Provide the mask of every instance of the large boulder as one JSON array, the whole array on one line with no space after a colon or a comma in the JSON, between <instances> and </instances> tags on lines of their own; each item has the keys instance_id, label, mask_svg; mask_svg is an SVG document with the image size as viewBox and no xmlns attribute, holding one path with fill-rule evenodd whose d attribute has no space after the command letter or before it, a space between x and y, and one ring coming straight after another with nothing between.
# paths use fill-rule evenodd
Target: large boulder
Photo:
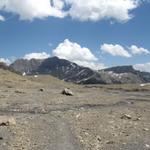
<instances>
[{"instance_id":1,"label":"large boulder","mask_svg":"<svg viewBox=\"0 0 150 150\"><path fill-rule=\"evenodd\" d=\"M63 95L72 96L75 94L68 88L65 88L62 92Z\"/></svg>"}]
</instances>

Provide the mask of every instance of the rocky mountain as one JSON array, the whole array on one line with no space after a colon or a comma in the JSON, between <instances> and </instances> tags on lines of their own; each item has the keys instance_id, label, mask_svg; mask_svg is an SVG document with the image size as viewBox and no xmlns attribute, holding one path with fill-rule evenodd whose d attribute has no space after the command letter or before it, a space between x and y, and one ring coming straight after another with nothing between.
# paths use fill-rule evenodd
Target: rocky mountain
<instances>
[{"instance_id":1,"label":"rocky mountain","mask_svg":"<svg viewBox=\"0 0 150 150\"><path fill-rule=\"evenodd\" d=\"M21 59L17 60L12 64L9 66L11 67L15 70L23 74L24 73L28 74L26 75L44 74L49 74L62 80L68 81L71 82L83 84L88 82L92 84L101 83L103 83L99 73L88 68L84 67L82 67L76 64L64 59L60 59L57 57L51 57L44 60L39 60L33 59L29 60Z\"/></svg>"},{"instance_id":2,"label":"rocky mountain","mask_svg":"<svg viewBox=\"0 0 150 150\"><path fill-rule=\"evenodd\" d=\"M116 83L114 84L129 83L145 83L150 82L150 73L142 72L136 70L131 66L122 66L110 68L98 71L95 71L89 68L80 66L76 64L64 59L60 59L57 57L51 57L44 60L38 60L34 59L28 60L21 59L17 60L12 64L9 66L20 73L26 73L27 75L44 74L49 74L60 79L65 81L72 82L80 84L111 84Z\"/></svg>"},{"instance_id":3,"label":"rocky mountain","mask_svg":"<svg viewBox=\"0 0 150 150\"><path fill-rule=\"evenodd\" d=\"M27 75L32 75L34 71L35 73L36 71L43 61L44 60L33 59L29 60L23 59L19 59L17 60L9 66L18 72L23 74L24 73L29 74Z\"/></svg>"},{"instance_id":4,"label":"rocky mountain","mask_svg":"<svg viewBox=\"0 0 150 150\"><path fill-rule=\"evenodd\" d=\"M122 73L134 73L135 75L136 72L140 72L136 70L132 67L134 66L115 66L117 67L113 67L109 68L103 70L106 71L111 71L115 73L121 74Z\"/></svg>"},{"instance_id":5,"label":"rocky mountain","mask_svg":"<svg viewBox=\"0 0 150 150\"><path fill-rule=\"evenodd\" d=\"M133 66L119 66L115 67L109 68L102 70L106 73L111 75L110 76L114 79L112 80L116 80L113 82L124 83L146 83L150 82L150 73L146 72L142 72L134 69Z\"/></svg>"},{"instance_id":6,"label":"rocky mountain","mask_svg":"<svg viewBox=\"0 0 150 150\"><path fill-rule=\"evenodd\" d=\"M89 84L104 83L101 78L100 74L97 72L89 68L80 66L76 64L64 59L60 59L57 57L52 57L47 59L42 62L37 71L40 74L51 74L51 75L56 77L62 80L63 80L76 83L82 84L89 83L87 82L91 83Z\"/></svg>"}]
</instances>

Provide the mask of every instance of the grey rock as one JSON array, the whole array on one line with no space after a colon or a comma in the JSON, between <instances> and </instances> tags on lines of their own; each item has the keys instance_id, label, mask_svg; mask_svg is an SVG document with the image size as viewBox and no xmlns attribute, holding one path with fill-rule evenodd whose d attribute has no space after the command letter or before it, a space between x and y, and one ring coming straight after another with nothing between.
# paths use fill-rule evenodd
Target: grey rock
<instances>
[{"instance_id":1,"label":"grey rock","mask_svg":"<svg viewBox=\"0 0 150 150\"><path fill-rule=\"evenodd\" d=\"M43 92L44 92L44 88L41 88L40 91Z\"/></svg>"},{"instance_id":2,"label":"grey rock","mask_svg":"<svg viewBox=\"0 0 150 150\"><path fill-rule=\"evenodd\" d=\"M75 94L70 90L71 89L65 88L62 92L63 95L72 96Z\"/></svg>"},{"instance_id":3,"label":"grey rock","mask_svg":"<svg viewBox=\"0 0 150 150\"><path fill-rule=\"evenodd\" d=\"M129 120L133 118L129 115L127 114L125 114L121 116L121 119L129 119Z\"/></svg>"},{"instance_id":4,"label":"grey rock","mask_svg":"<svg viewBox=\"0 0 150 150\"><path fill-rule=\"evenodd\" d=\"M0 137L0 140L3 140L3 137Z\"/></svg>"},{"instance_id":5,"label":"grey rock","mask_svg":"<svg viewBox=\"0 0 150 150\"><path fill-rule=\"evenodd\" d=\"M0 126L7 126L16 125L16 121L14 117L4 116L0 116Z\"/></svg>"}]
</instances>

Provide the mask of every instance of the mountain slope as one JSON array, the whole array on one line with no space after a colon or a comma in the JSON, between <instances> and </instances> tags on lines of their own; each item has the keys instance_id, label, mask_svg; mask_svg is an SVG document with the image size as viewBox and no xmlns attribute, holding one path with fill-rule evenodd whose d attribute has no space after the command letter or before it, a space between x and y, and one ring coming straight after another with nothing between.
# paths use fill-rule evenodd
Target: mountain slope
<instances>
[{"instance_id":1,"label":"mountain slope","mask_svg":"<svg viewBox=\"0 0 150 150\"><path fill-rule=\"evenodd\" d=\"M60 59L57 57L53 57L43 60L37 60L33 59L29 60L20 59L15 61L14 63L10 65L13 69L20 72L20 73L24 73L24 71L27 75L40 74L49 74L62 80L82 84L88 83L93 84L100 83L104 83L101 78L99 73L91 69L86 67L82 67L76 64L64 59Z\"/></svg>"},{"instance_id":2,"label":"mountain slope","mask_svg":"<svg viewBox=\"0 0 150 150\"><path fill-rule=\"evenodd\" d=\"M136 70L131 66L120 66L106 69L98 71L95 71L89 68L80 66L76 64L64 59L60 59L57 57L52 57L44 60L38 60L34 59L28 60L21 59L14 62L10 67L11 67L15 70L21 72L19 73L24 73L24 72L28 75L41 74L46 75L44 74L49 74L62 80L76 83L81 84L108 84L135 83L145 83L150 82L150 73L141 72Z\"/></svg>"},{"instance_id":3,"label":"mountain slope","mask_svg":"<svg viewBox=\"0 0 150 150\"><path fill-rule=\"evenodd\" d=\"M133 66L115 66L117 67L107 68L109 69L104 69L103 71L109 74L111 74L111 76L118 80L118 79L114 77L116 77L120 78L121 83L145 83L150 82L150 73L146 72L142 72L134 69Z\"/></svg>"},{"instance_id":4,"label":"mountain slope","mask_svg":"<svg viewBox=\"0 0 150 150\"><path fill-rule=\"evenodd\" d=\"M33 74L32 73L32 72L36 72L36 71L42 62L44 60L33 59L29 60L23 59L19 59L17 60L9 66L18 72L23 73L24 73L24 72L29 75Z\"/></svg>"},{"instance_id":5,"label":"mountain slope","mask_svg":"<svg viewBox=\"0 0 150 150\"><path fill-rule=\"evenodd\" d=\"M3 62L0 62L0 69L4 70L8 70L8 71L19 74L19 72L18 72L10 66L9 66Z\"/></svg>"}]
</instances>

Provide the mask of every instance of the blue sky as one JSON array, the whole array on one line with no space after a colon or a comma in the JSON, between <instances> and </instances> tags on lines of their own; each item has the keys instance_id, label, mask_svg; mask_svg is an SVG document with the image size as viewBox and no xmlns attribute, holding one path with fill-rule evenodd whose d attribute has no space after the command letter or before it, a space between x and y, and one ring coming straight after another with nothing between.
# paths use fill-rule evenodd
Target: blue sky
<instances>
[{"instance_id":1,"label":"blue sky","mask_svg":"<svg viewBox=\"0 0 150 150\"><path fill-rule=\"evenodd\" d=\"M76 16L75 14L71 13L67 16L52 14L48 15L44 13L36 16L32 16L33 12L27 12L31 16L26 16L22 13L28 14L25 12L19 12L18 8L24 7L20 4L11 4L10 8L4 9L8 4L5 3L3 7L0 5L0 48L0 58L10 59L15 58L22 58L27 54L36 53L40 53L44 52L50 55L56 55L69 60L80 64L87 65L90 63L94 64L93 67L97 65L102 67L106 66L107 67L119 65L132 65L141 64L137 67L145 67L144 69L150 70L149 64L150 62L150 45L149 41L150 37L150 20L149 16L150 12L150 3L146 2L141 3L137 6L127 6L130 8L125 8L120 4L121 8L127 10L126 14L119 12L120 8L119 9L112 3L112 11L118 10L118 14L110 15L109 12L104 16L95 18L89 17L91 12L90 11L89 16L81 17L85 14L78 12L80 16ZM98 4L99 10L98 15L101 15L100 2L104 0L95 0ZM69 4L69 8L76 4L72 2L73 3ZM59 6L59 10L63 10L65 9ZM126 0L132 2L137 0ZM131 15L135 17L127 18ZM67 51L71 53L67 55ZM18 1L16 0L12 0L13 2ZM42 0L38 0L40 2L42 3ZM83 0L79 0L81 1L80 6ZM30 0L34 2L36 0ZM79 8L77 10L81 11ZM25 0L23 3L28 0Z\"/></svg>"}]
</instances>

